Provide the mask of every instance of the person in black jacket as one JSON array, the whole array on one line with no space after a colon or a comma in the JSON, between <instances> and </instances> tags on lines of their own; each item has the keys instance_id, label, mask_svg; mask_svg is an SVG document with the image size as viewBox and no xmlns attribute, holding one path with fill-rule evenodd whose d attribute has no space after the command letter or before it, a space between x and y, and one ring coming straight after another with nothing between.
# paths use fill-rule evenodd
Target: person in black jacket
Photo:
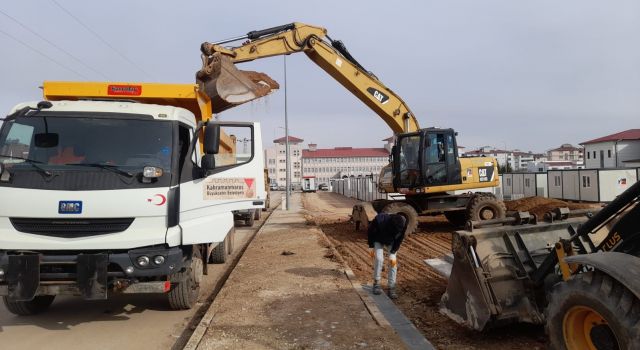
<instances>
[{"instance_id":1,"label":"person in black jacket","mask_svg":"<svg viewBox=\"0 0 640 350\"><path fill-rule=\"evenodd\" d=\"M377 295L382 294L382 289L380 283L382 268L384 260L384 248L388 251L389 255L388 278L389 298L394 299L398 297L396 290L397 262L397 252L405 236L405 232L407 227L407 221L404 216L397 214L379 213L369 225L368 230L368 243L371 255L374 260L374 276L373 293Z\"/></svg>"}]
</instances>

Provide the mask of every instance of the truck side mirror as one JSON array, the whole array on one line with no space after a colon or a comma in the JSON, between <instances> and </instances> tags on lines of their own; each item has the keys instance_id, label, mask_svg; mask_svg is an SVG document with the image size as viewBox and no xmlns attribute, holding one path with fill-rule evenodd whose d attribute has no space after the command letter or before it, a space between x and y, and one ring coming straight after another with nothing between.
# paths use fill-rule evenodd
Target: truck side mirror
<instances>
[{"instance_id":1,"label":"truck side mirror","mask_svg":"<svg viewBox=\"0 0 640 350\"><path fill-rule=\"evenodd\" d=\"M204 134L204 150L205 154L209 155L213 155L219 153L220 137L220 126L211 124L205 127Z\"/></svg>"},{"instance_id":2,"label":"truck side mirror","mask_svg":"<svg viewBox=\"0 0 640 350\"><path fill-rule=\"evenodd\" d=\"M206 154L202 156L201 161L201 167L204 171L205 173L205 177L209 175L211 171L215 169L215 155L213 154Z\"/></svg>"}]
</instances>

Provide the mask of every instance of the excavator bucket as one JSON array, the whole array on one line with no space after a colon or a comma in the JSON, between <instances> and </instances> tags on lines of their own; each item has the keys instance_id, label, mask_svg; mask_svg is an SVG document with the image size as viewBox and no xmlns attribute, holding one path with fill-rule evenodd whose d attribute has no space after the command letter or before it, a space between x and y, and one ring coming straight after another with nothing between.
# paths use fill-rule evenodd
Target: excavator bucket
<instances>
[{"instance_id":1,"label":"excavator bucket","mask_svg":"<svg viewBox=\"0 0 640 350\"><path fill-rule=\"evenodd\" d=\"M572 229L587 221L587 216L569 218L552 222L536 223L535 219L530 223L475 228L454 232L452 240L453 264L447 288L441 299L441 311L455 321L468 327L479 331L510 323L521 322L540 324L544 322L544 311L540 307L533 286L537 270L544 270L543 264L548 263L547 257L551 254L556 243L571 236Z\"/></svg>"},{"instance_id":2,"label":"excavator bucket","mask_svg":"<svg viewBox=\"0 0 640 350\"><path fill-rule=\"evenodd\" d=\"M245 71L237 69L230 57L217 52L212 55L203 58L203 66L201 70L197 72L196 79L201 91L203 91L212 99L212 108L214 113L218 113L238 105L266 96L275 90L279 89L279 84L274 80L264 73L252 71Z\"/></svg>"}]
</instances>

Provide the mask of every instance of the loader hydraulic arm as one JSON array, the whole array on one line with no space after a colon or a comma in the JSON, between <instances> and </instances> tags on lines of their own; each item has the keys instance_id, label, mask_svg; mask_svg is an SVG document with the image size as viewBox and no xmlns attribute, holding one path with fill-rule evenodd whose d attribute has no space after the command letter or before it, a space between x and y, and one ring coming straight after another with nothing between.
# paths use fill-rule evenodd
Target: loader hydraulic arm
<instances>
[{"instance_id":1,"label":"loader hydraulic arm","mask_svg":"<svg viewBox=\"0 0 640 350\"><path fill-rule=\"evenodd\" d=\"M382 118L395 133L418 131L419 127L418 121L403 100L381 82L370 72L365 69L349 54L342 42L329 38L326 29L299 23L292 23L287 25L247 33L247 35L213 43L204 42L201 47L203 63L203 68L197 73L197 81L202 85L210 84L209 78L215 70L226 70L224 62L239 63L267 57L303 52L314 62L357 97ZM237 47L226 47L221 45L247 39L244 43ZM204 87L208 94L214 89Z\"/></svg>"}]
</instances>

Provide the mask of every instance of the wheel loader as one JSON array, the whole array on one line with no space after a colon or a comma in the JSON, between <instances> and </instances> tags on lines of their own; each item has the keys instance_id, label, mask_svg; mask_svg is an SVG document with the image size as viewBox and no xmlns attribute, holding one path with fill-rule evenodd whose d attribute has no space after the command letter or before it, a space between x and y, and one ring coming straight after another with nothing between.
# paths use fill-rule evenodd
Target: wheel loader
<instances>
[{"instance_id":1,"label":"wheel loader","mask_svg":"<svg viewBox=\"0 0 640 350\"><path fill-rule=\"evenodd\" d=\"M311 60L375 112L396 134L396 143L390 155L390 164L381 171L379 188L388 193L401 193L397 200L380 200L355 206L352 216L357 228L366 226L375 212L399 213L408 219L408 233L416 230L418 215L435 215L444 213L453 224L461 226L468 220L485 220L503 218L506 210L503 203L490 193L475 192L476 189L499 186L497 159L487 157L459 158L455 131L447 128L420 128L418 121L405 102L374 75L363 67L348 51L342 42L329 37L326 29L301 23L292 23L286 25L250 32L245 35L211 43L207 41L201 45L202 69L196 73L196 81L217 107L221 110L258 98L277 88L278 84L265 74L237 69L235 64L268 57L303 52ZM452 192L461 190L466 192L458 195ZM241 44L234 46L228 45L243 40Z\"/></svg>"},{"instance_id":2,"label":"wheel loader","mask_svg":"<svg viewBox=\"0 0 640 350\"><path fill-rule=\"evenodd\" d=\"M640 349L640 181L621 194L613 201L599 210L570 210L562 208L546 214L543 221L525 212L507 218L482 222L469 222L466 229L454 233L452 241L453 262L446 291L442 297L442 311L455 321L479 331L519 322L545 325L551 349Z\"/></svg>"}]
</instances>

